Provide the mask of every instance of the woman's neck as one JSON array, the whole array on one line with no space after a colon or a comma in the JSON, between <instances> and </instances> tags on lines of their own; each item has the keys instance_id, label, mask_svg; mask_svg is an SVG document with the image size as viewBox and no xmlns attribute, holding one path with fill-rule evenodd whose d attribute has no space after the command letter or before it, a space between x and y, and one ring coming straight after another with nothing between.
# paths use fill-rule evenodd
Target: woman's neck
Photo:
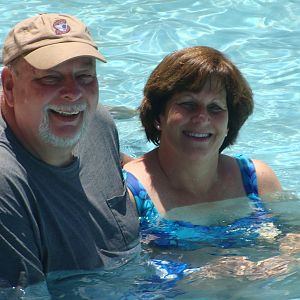
<instances>
[{"instance_id":1,"label":"woman's neck","mask_svg":"<svg viewBox=\"0 0 300 300\"><path fill-rule=\"evenodd\" d=\"M197 195L200 193L206 193L218 182L219 176L219 154L208 157L199 157L196 161L195 159L191 160L188 156L184 157L168 152L164 151L160 147L156 150L157 162L161 171L168 181L172 188L182 190Z\"/></svg>"}]
</instances>

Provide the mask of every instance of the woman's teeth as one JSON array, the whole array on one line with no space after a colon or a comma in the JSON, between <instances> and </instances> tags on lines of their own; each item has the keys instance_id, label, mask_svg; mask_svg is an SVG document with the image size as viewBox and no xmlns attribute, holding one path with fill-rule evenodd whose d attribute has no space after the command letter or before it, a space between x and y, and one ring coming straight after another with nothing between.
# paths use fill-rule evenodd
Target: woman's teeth
<instances>
[{"instance_id":1,"label":"woman's teeth","mask_svg":"<svg viewBox=\"0 0 300 300\"><path fill-rule=\"evenodd\" d=\"M185 133L189 136L199 138L207 138L211 135L208 133L197 133L187 132L189 133Z\"/></svg>"}]
</instances>

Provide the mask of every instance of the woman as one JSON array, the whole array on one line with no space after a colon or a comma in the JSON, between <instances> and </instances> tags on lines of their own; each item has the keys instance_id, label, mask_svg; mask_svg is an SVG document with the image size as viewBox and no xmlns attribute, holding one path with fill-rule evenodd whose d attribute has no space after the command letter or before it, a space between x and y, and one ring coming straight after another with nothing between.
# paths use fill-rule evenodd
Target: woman
<instances>
[{"instance_id":1,"label":"woman","mask_svg":"<svg viewBox=\"0 0 300 300\"><path fill-rule=\"evenodd\" d=\"M140 107L140 118L148 139L159 147L126 164L124 174L132 197L135 201L140 218L142 234L150 243L162 247L179 247L191 249L200 247L201 243L209 241L214 245L225 247L235 246L239 243L252 243L258 236L273 237L277 233L260 197L280 190L281 186L276 176L270 167L261 161L249 159L243 156L233 157L223 154L223 150L234 143L240 129L253 110L252 92L247 82L235 65L219 51L208 47L198 46L180 50L165 57L151 74L144 89L144 97ZM247 237L237 240L237 236Z\"/></svg>"}]
</instances>

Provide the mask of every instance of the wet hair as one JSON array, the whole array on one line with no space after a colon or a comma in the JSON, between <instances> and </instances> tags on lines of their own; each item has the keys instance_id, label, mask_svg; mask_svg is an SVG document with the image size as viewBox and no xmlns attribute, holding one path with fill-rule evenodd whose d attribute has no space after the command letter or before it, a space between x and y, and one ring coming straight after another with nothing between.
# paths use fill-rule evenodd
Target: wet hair
<instances>
[{"instance_id":1,"label":"wet hair","mask_svg":"<svg viewBox=\"0 0 300 300\"><path fill-rule=\"evenodd\" d=\"M204 46L194 46L196 47L185 48L167 55L152 72L144 88L144 97L139 107L140 119L145 130L147 139L158 146L160 142L160 132L155 126L159 119L160 115L164 114L167 103L175 94L188 91L197 93L201 91L207 81L215 80L225 88L228 113L228 133L219 150L221 152L230 145L234 144L240 129L253 110L254 103L253 102L252 91L247 82L239 70L226 56L216 49Z\"/></svg>"}]
</instances>

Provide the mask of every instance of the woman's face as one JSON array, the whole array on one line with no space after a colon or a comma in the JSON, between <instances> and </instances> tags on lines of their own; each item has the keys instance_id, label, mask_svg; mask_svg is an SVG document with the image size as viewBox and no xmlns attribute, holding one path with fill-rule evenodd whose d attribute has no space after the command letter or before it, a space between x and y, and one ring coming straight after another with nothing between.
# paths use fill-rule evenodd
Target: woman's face
<instances>
[{"instance_id":1,"label":"woman's face","mask_svg":"<svg viewBox=\"0 0 300 300\"><path fill-rule=\"evenodd\" d=\"M160 139L160 147L163 149L168 149L176 152L188 154L190 158L196 158L200 155L203 156L219 154L219 150L227 134L228 122L228 113L226 99L226 90L220 83L214 80L208 80L200 92L196 93L188 91L175 94L168 102L164 113L160 115L160 128L161 132Z\"/></svg>"}]
</instances>

